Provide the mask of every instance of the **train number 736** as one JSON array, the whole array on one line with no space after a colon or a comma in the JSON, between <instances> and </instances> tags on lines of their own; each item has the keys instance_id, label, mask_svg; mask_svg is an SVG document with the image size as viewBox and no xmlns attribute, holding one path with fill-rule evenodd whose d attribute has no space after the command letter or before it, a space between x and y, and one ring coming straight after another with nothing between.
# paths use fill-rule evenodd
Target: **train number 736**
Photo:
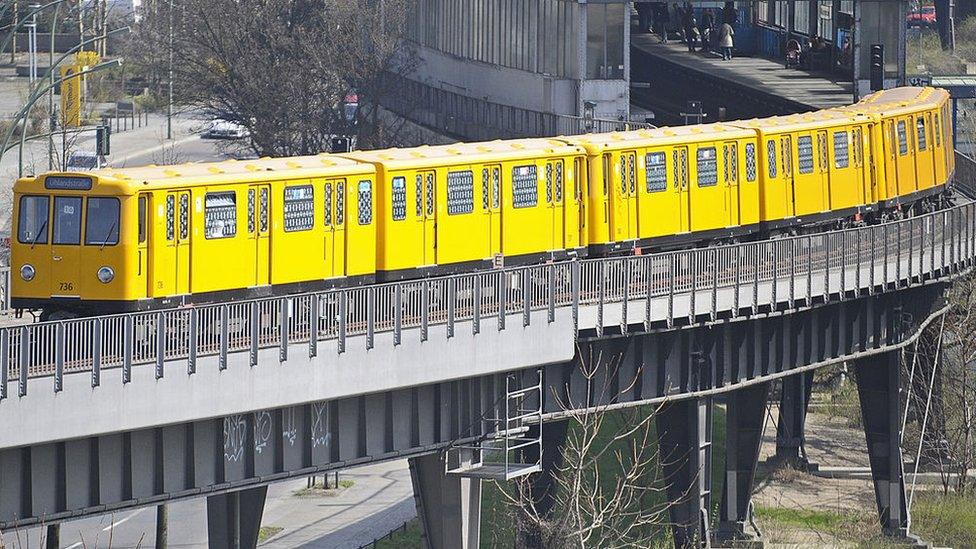
<instances>
[{"instance_id":1,"label":"train number 736","mask_svg":"<svg viewBox=\"0 0 976 549\"><path fill-rule=\"evenodd\" d=\"M69 282L60 282L59 285L59 291L72 291L73 289L73 283Z\"/></svg>"}]
</instances>

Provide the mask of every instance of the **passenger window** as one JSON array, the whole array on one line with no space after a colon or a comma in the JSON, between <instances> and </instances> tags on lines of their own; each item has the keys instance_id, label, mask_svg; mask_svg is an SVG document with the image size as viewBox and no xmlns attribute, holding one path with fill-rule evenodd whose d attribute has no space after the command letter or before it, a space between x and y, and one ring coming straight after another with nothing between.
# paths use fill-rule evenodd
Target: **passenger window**
<instances>
[{"instance_id":1,"label":"passenger window","mask_svg":"<svg viewBox=\"0 0 976 549\"><path fill-rule=\"evenodd\" d=\"M648 193L659 192L666 190L667 186L667 176L666 155L662 152L657 152L653 153L647 153L645 157L646 171L646 189Z\"/></svg>"},{"instance_id":2,"label":"passenger window","mask_svg":"<svg viewBox=\"0 0 976 549\"><path fill-rule=\"evenodd\" d=\"M415 179L415 216L419 218L423 216L423 179L422 175L418 174Z\"/></svg>"},{"instance_id":3,"label":"passenger window","mask_svg":"<svg viewBox=\"0 0 976 549\"><path fill-rule=\"evenodd\" d=\"M792 138L789 136L784 136L781 141L782 155L782 170L785 177L792 177L793 173L792 168L793 153L792 152Z\"/></svg>"},{"instance_id":4,"label":"passenger window","mask_svg":"<svg viewBox=\"0 0 976 549\"><path fill-rule=\"evenodd\" d=\"M855 166L863 166L863 143L862 132L860 128L856 128L852 130L852 143L854 155L854 162Z\"/></svg>"},{"instance_id":5,"label":"passenger window","mask_svg":"<svg viewBox=\"0 0 976 549\"><path fill-rule=\"evenodd\" d=\"M259 232L264 233L268 232L269 218L269 189L263 186L260 190L259 213Z\"/></svg>"},{"instance_id":6,"label":"passenger window","mask_svg":"<svg viewBox=\"0 0 976 549\"><path fill-rule=\"evenodd\" d=\"M22 196L20 203L18 226L18 242L25 244L47 244L48 238L49 197L45 196Z\"/></svg>"},{"instance_id":7,"label":"passenger window","mask_svg":"<svg viewBox=\"0 0 976 549\"><path fill-rule=\"evenodd\" d=\"M776 178L778 170L777 167L777 152L775 140L767 140L767 152L768 174L769 178Z\"/></svg>"},{"instance_id":8,"label":"passenger window","mask_svg":"<svg viewBox=\"0 0 976 549\"><path fill-rule=\"evenodd\" d=\"M172 241L175 237L175 195L169 194L166 198L166 237L167 241Z\"/></svg>"},{"instance_id":9,"label":"passenger window","mask_svg":"<svg viewBox=\"0 0 976 549\"><path fill-rule=\"evenodd\" d=\"M333 208L332 210L333 187L332 183L326 183L324 186L324 226L328 227L332 226Z\"/></svg>"},{"instance_id":10,"label":"passenger window","mask_svg":"<svg viewBox=\"0 0 976 549\"><path fill-rule=\"evenodd\" d=\"M538 197L537 178L537 167L534 165L522 166L514 167L512 171L513 203L513 208L525 208L537 206Z\"/></svg>"},{"instance_id":11,"label":"passenger window","mask_svg":"<svg viewBox=\"0 0 976 549\"><path fill-rule=\"evenodd\" d=\"M936 147L941 147L941 129L940 118L939 114L934 114L934 134Z\"/></svg>"},{"instance_id":12,"label":"passenger window","mask_svg":"<svg viewBox=\"0 0 976 549\"><path fill-rule=\"evenodd\" d=\"M55 197L54 205L53 234L53 244L68 245L76 245L80 244L81 229L81 211L82 201L81 197Z\"/></svg>"},{"instance_id":13,"label":"passenger window","mask_svg":"<svg viewBox=\"0 0 976 549\"><path fill-rule=\"evenodd\" d=\"M488 211L490 203L489 171L487 168L483 168L482 173L482 206L484 211Z\"/></svg>"},{"instance_id":14,"label":"passenger window","mask_svg":"<svg viewBox=\"0 0 976 549\"><path fill-rule=\"evenodd\" d=\"M433 218L435 210L435 184L434 173L427 173L425 179L426 206L425 210L427 218Z\"/></svg>"},{"instance_id":15,"label":"passenger window","mask_svg":"<svg viewBox=\"0 0 976 549\"><path fill-rule=\"evenodd\" d=\"M249 187L247 198L247 217L248 233L250 234L254 233L256 226L255 220L256 202L256 194L255 189Z\"/></svg>"},{"instance_id":16,"label":"passenger window","mask_svg":"<svg viewBox=\"0 0 976 549\"><path fill-rule=\"evenodd\" d=\"M447 206L449 215L456 215L473 213L473 172L469 170L463 171L448 172L447 177Z\"/></svg>"},{"instance_id":17,"label":"passenger window","mask_svg":"<svg viewBox=\"0 0 976 549\"><path fill-rule=\"evenodd\" d=\"M205 234L207 239L229 238L236 235L236 194L232 192L219 192L217 193L207 193L205 197Z\"/></svg>"},{"instance_id":18,"label":"passenger window","mask_svg":"<svg viewBox=\"0 0 976 549\"><path fill-rule=\"evenodd\" d=\"M284 217L284 230L288 232L307 231L312 229L314 225L314 193L312 185L302 185L284 187L284 199L283 203Z\"/></svg>"},{"instance_id":19,"label":"passenger window","mask_svg":"<svg viewBox=\"0 0 976 549\"><path fill-rule=\"evenodd\" d=\"M716 147L708 147L697 149L697 166L698 176L697 183L699 187L704 187L715 186L718 180L716 151Z\"/></svg>"},{"instance_id":20,"label":"passenger window","mask_svg":"<svg viewBox=\"0 0 976 549\"><path fill-rule=\"evenodd\" d=\"M827 171L829 167L829 155L827 137L827 132L818 132L818 148L819 168L822 173Z\"/></svg>"},{"instance_id":21,"label":"passenger window","mask_svg":"<svg viewBox=\"0 0 976 549\"><path fill-rule=\"evenodd\" d=\"M751 143L747 143L745 147L746 165L746 170L747 182L755 182L757 175L756 150L755 144Z\"/></svg>"},{"instance_id":22,"label":"passenger window","mask_svg":"<svg viewBox=\"0 0 976 549\"><path fill-rule=\"evenodd\" d=\"M138 241L140 244L146 242L147 238L147 198L143 196L138 197Z\"/></svg>"},{"instance_id":23,"label":"passenger window","mask_svg":"<svg viewBox=\"0 0 976 549\"><path fill-rule=\"evenodd\" d=\"M496 167L492 169L492 207L497 210L500 206L500 178L501 168Z\"/></svg>"},{"instance_id":24,"label":"passenger window","mask_svg":"<svg viewBox=\"0 0 976 549\"><path fill-rule=\"evenodd\" d=\"M897 137L898 141L899 155L903 156L908 154L907 132L906 128L906 124L903 120L897 122Z\"/></svg>"},{"instance_id":25,"label":"passenger window","mask_svg":"<svg viewBox=\"0 0 976 549\"><path fill-rule=\"evenodd\" d=\"M372 221L372 188L371 181L367 180L363 180L358 183L358 191L357 195L358 201L357 207L358 213L358 221L359 225L369 225Z\"/></svg>"},{"instance_id":26,"label":"passenger window","mask_svg":"<svg viewBox=\"0 0 976 549\"><path fill-rule=\"evenodd\" d=\"M335 225L341 227L344 223L344 202L345 198L344 189L344 181L340 181L336 183L335 204Z\"/></svg>"},{"instance_id":27,"label":"passenger window","mask_svg":"<svg viewBox=\"0 0 976 549\"><path fill-rule=\"evenodd\" d=\"M120 202L117 198L103 197L91 197L87 201L85 236L85 244L102 246L109 245L117 245L119 237Z\"/></svg>"},{"instance_id":28,"label":"passenger window","mask_svg":"<svg viewBox=\"0 0 976 549\"><path fill-rule=\"evenodd\" d=\"M557 203L561 203L563 199L563 161L557 161L555 164L555 200ZM632 178L634 177L632 173Z\"/></svg>"},{"instance_id":29,"label":"passenger window","mask_svg":"<svg viewBox=\"0 0 976 549\"><path fill-rule=\"evenodd\" d=\"M392 183L392 219L395 221L404 220L406 217L406 187L405 178L401 176L393 178Z\"/></svg>"},{"instance_id":30,"label":"passenger window","mask_svg":"<svg viewBox=\"0 0 976 549\"><path fill-rule=\"evenodd\" d=\"M725 178L726 182L730 182L734 183L738 181L738 168L737 145L733 143L723 147L724 153Z\"/></svg>"},{"instance_id":31,"label":"passenger window","mask_svg":"<svg viewBox=\"0 0 976 549\"><path fill-rule=\"evenodd\" d=\"M546 201L551 204L553 200L553 162L546 162ZM621 162L623 166L623 158L621 158Z\"/></svg>"},{"instance_id":32,"label":"passenger window","mask_svg":"<svg viewBox=\"0 0 976 549\"><path fill-rule=\"evenodd\" d=\"M834 159L835 167L839 169L847 168L849 165L849 141L847 131L833 132L834 150Z\"/></svg>"},{"instance_id":33,"label":"passenger window","mask_svg":"<svg viewBox=\"0 0 976 549\"><path fill-rule=\"evenodd\" d=\"M798 152L798 166L800 174L811 174L814 170L814 157L812 136L801 136L797 138Z\"/></svg>"},{"instance_id":34,"label":"passenger window","mask_svg":"<svg viewBox=\"0 0 976 549\"><path fill-rule=\"evenodd\" d=\"M927 147L927 139L925 122L924 117L921 116L917 118L916 125L917 129L918 151L925 151Z\"/></svg>"},{"instance_id":35,"label":"passenger window","mask_svg":"<svg viewBox=\"0 0 976 549\"><path fill-rule=\"evenodd\" d=\"M180 194L179 228L180 236L180 240L187 240L189 235L189 194L185 192Z\"/></svg>"}]
</instances>

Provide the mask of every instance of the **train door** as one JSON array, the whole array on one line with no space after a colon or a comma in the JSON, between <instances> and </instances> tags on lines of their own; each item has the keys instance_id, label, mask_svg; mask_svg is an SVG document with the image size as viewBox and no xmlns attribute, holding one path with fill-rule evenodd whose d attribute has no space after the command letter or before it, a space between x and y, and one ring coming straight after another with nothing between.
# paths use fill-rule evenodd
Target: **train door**
<instances>
[{"instance_id":1,"label":"train door","mask_svg":"<svg viewBox=\"0 0 976 549\"><path fill-rule=\"evenodd\" d=\"M150 237L157 254L153 259L151 272L152 286L152 297L162 297L189 293L190 273L190 251L189 246L190 224L190 192L185 190L166 193L163 204L158 207L160 214L156 217L162 222L153 224L153 231ZM160 235L164 238L156 238Z\"/></svg>"},{"instance_id":2,"label":"train door","mask_svg":"<svg viewBox=\"0 0 976 549\"><path fill-rule=\"evenodd\" d=\"M690 186L690 201L696 213L701 211L701 215L695 215L691 222L691 230L696 231L727 227L728 223L728 216L726 202L727 189L723 186L719 186L718 165L718 153L715 146L698 146L696 150L696 156L694 184Z\"/></svg>"},{"instance_id":3,"label":"train door","mask_svg":"<svg viewBox=\"0 0 976 549\"><path fill-rule=\"evenodd\" d=\"M674 162L673 170L674 170L676 212L677 212L679 227L677 232L682 233L691 231L691 210L690 206L691 200L690 194L688 156L688 147L676 147L672 154Z\"/></svg>"},{"instance_id":4,"label":"train door","mask_svg":"<svg viewBox=\"0 0 976 549\"><path fill-rule=\"evenodd\" d=\"M436 254L437 243L436 222L436 173L432 171L421 171L416 178L416 195L418 203L422 206L422 214L416 221L422 225L422 266L436 265L437 261Z\"/></svg>"},{"instance_id":5,"label":"train door","mask_svg":"<svg viewBox=\"0 0 976 549\"><path fill-rule=\"evenodd\" d=\"M900 180L898 170L898 161L897 161L899 149L894 120L884 120L883 137L885 151L884 156L885 167L886 199L892 199L896 197L900 194Z\"/></svg>"},{"instance_id":6,"label":"train door","mask_svg":"<svg viewBox=\"0 0 976 549\"><path fill-rule=\"evenodd\" d=\"M818 174L818 179L822 190L820 196L825 209L831 208L831 197L830 156L828 136L827 131L818 131L816 135L817 147L817 165L816 170Z\"/></svg>"},{"instance_id":7,"label":"train door","mask_svg":"<svg viewBox=\"0 0 976 549\"><path fill-rule=\"evenodd\" d=\"M565 242L567 248L577 248L585 244L584 232L586 228L585 223L584 197L582 191L585 180L585 164L582 158L573 158L572 169L567 173L565 193Z\"/></svg>"},{"instance_id":8,"label":"train door","mask_svg":"<svg viewBox=\"0 0 976 549\"><path fill-rule=\"evenodd\" d=\"M870 192L865 183L865 173L864 150L863 135L861 127L854 127L851 132L851 163L853 167L853 184L856 190L857 205L862 205L870 203Z\"/></svg>"},{"instance_id":9,"label":"train door","mask_svg":"<svg viewBox=\"0 0 976 549\"><path fill-rule=\"evenodd\" d=\"M795 185L793 169L793 155L792 136L785 135L780 138L781 152L781 166L786 204L786 217L795 217L796 213L796 200Z\"/></svg>"},{"instance_id":10,"label":"train door","mask_svg":"<svg viewBox=\"0 0 976 549\"><path fill-rule=\"evenodd\" d=\"M915 155L913 149L913 140L910 136L912 117L906 117L895 120L895 141L897 152L896 160L899 194L906 195L911 193L917 190L917 184L915 166Z\"/></svg>"},{"instance_id":11,"label":"train door","mask_svg":"<svg viewBox=\"0 0 976 549\"><path fill-rule=\"evenodd\" d=\"M637 221L636 217L637 211L636 200L633 200L633 195L636 188L635 160L636 154L631 151L621 152L617 158L617 164L613 164L611 154L604 155L604 167L612 169L611 185L613 192L612 204L613 212L611 218L612 240L618 243L635 239Z\"/></svg>"},{"instance_id":12,"label":"train door","mask_svg":"<svg viewBox=\"0 0 976 549\"><path fill-rule=\"evenodd\" d=\"M943 141L942 121L939 111L931 115L933 123L932 127L932 134L935 147L933 152L935 171L935 183L940 185L946 183L945 143Z\"/></svg>"},{"instance_id":13,"label":"train door","mask_svg":"<svg viewBox=\"0 0 976 549\"><path fill-rule=\"evenodd\" d=\"M247 193L247 216L248 239L253 243L255 264L254 269L254 286L261 286L270 284L270 226L269 218L270 200L270 186L265 184L249 186Z\"/></svg>"},{"instance_id":14,"label":"train door","mask_svg":"<svg viewBox=\"0 0 976 549\"><path fill-rule=\"evenodd\" d=\"M933 186L934 182L933 144L931 138L931 132L932 124L929 115L923 113L915 116L916 152L916 161L917 183L919 189L929 188Z\"/></svg>"},{"instance_id":15,"label":"train door","mask_svg":"<svg viewBox=\"0 0 976 549\"><path fill-rule=\"evenodd\" d=\"M346 181L341 179L326 181L323 188L323 195L324 237L323 241L324 255L324 269L323 278L330 278L343 276L345 272L346 242L345 236L346 206Z\"/></svg>"},{"instance_id":16,"label":"train door","mask_svg":"<svg viewBox=\"0 0 976 549\"><path fill-rule=\"evenodd\" d=\"M50 248L51 296L74 297L80 295L79 280L80 272L79 268L80 262L83 199L79 196L54 196L53 201L52 230L52 244Z\"/></svg>"},{"instance_id":17,"label":"train door","mask_svg":"<svg viewBox=\"0 0 976 549\"><path fill-rule=\"evenodd\" d=\"M738 226L740 223L740 211L738 181L739 175L738 147L736 142L727 142L722 145L722 150L723 166L722 170L726 197L726 209L728 216L726 226Z\"/></svg>"},{"instance_id":18,"label":"train door","mask_svg":"<svg viewBox=\"0 0 976 549\"><path fill-rule=\"evenodd\" d=\"M483 207L488 234L486 241L486 258L494 258L501 255L501 165L490 165L483 168L482 172L483 182L482 188L483 194ZM423 212L418 209L418 218L422 217Z\"/></svg>"},{"instance_id":19,"label":"train door","mask_svg":"<svg viewBox=\"0 0 976 549\"><path fill-rule=\"evenodd\" d=\"M637 172L636 151L628 151L623 153L621 165L623 169L622 176L626 175L627 188L626 195L627 224L628 229L627 240L635 240L639 233L638 197L637 188Z\"/></svg>"},{"instance_id":20,"label":"train door","mask_svg":"<svg viewBox=\"0 0 976 549\"><path fill-rule=\"evenodd\" d=\"M546 162L545 170L547 207L551 218L551 243L550 250L560 250L565 249L565 223L564 192L564 162L560 160Z\"/></svg>"},{"instance_id":21,"label":"train door","mask_svg":"<svg viewBox=\"0 0 976 549\"><path fill-rule=\"evenodd\" d=\"M139 279L144 281L145 287L145 296L148 297L152 295L152 278L149 274L149 266L150 262L149 255L150 250L149 233L149 214L152 210L151 195L148 193L140 193L137 199L137 227L138 231L137 254L137 274Z\"/></svg>"}]
</instances>

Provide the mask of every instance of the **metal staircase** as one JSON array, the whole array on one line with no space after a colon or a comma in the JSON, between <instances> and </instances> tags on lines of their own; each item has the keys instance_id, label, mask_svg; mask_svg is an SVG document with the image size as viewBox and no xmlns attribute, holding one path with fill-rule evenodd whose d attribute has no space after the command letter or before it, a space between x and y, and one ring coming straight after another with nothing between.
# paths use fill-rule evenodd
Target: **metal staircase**
<instances>
[{"instance_id":1,"label":"metal staircase","mask_svg":"<svg viewBox=\"0 0 976 549\"><path fill-rule=\"evenodd\" d=\"M507 481L542 470L542 398L543 394L542 373L540 368L536 373L536 381L533 385L522 387L513 374L506 376L506 388L503 406L494 408L503 412L501 417L483 418L486 434L479 444L470 446L455 446L448 450L447 472L469 478ZM530 452L534 459L526 460L525 455Z\"/></svg>"}]
</instances>

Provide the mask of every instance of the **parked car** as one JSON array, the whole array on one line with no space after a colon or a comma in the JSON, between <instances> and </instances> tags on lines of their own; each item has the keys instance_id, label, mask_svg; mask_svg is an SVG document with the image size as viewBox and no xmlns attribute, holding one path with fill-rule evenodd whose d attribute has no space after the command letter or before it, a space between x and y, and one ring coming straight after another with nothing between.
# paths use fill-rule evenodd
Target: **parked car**
<instances>
[{"instance_id":1,"label":"parked car","mask_svg":"<svg viewBox=\"0 0 976 549\"><path fill-rule=\"evenodd\" d=\"M89 171L105 167L107 163L104 157L99 155L92 151L76 151L69 155L66 166L65 171Z\"/></svg>"},{"instance_id":2,"label":"parked car","mask_svg":"<svg viewBox=\"0 0 976 549\"><path fill-rule=\"evenodd\" d=\"M201 136L205 138L216 139L240 139L248 136L248 131L246 127L236 122L220 119L216 119L211 122L209 126Z\"/></svg>"},{"instance_id":3,"label":"parked car","mask_svg":"<svg viewBox=\"0 0 976 549\"><path fill-rule=\"evenodd\" d=\"M919 9L911 11L907 16L907 25L910 27L921 27L934 28L936 25L936 10L934 6L922 6Z\"/></svg>"}]
</instances>

